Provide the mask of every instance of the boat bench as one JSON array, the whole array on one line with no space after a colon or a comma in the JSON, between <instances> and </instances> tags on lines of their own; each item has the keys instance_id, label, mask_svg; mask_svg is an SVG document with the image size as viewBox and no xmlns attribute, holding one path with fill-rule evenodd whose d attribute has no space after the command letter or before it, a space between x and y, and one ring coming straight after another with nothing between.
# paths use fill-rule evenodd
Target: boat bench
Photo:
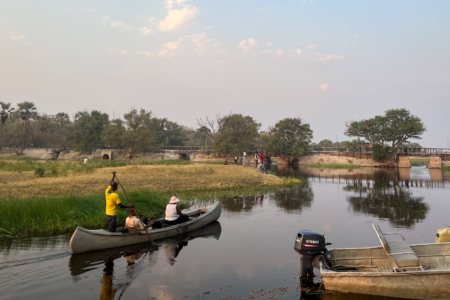
<instances>
[{"instance_id":1,"label":"boat bench","mask_svg":"<svg viewBox=\"0 0 450 300\"><path fill-rule=\"evenodd\" d=\"M383 233L380 228L378 224L372 223L374 229L394 269L394 271L398 271L400 269L419 269L423 270L419 258L407 243L402 235L397 233ZM402 237L402 240L387 241L384 235L398 235Z\"/></svg>"}]
</instances>

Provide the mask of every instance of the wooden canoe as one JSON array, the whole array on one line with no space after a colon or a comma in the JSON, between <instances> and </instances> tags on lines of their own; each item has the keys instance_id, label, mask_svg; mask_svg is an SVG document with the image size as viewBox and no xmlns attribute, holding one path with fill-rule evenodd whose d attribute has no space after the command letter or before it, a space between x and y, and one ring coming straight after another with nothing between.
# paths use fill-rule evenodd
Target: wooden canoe
<instances>
[{"instance_id":1,"label":"wooden canoe","mask_svg":"<svg viewBox=\"0 0 450 300\"><path fill-rule=\"evenodd\" d=\"M148 237L145 231L138 233L126 233L118 232L112 233L102 229L96 230L89 230L79 226L75 231L70 241L70 248L73 253L80 253L97 250L106 249L141 243L148 242ZM152 229L148 230L153 240L157 240L167 238L192 231L200 228L216 220L220 217L222 208L220 202L218 201L205 208L186 214L191 218L188 222L158 229Z\"/></svg>"}]
</instances>

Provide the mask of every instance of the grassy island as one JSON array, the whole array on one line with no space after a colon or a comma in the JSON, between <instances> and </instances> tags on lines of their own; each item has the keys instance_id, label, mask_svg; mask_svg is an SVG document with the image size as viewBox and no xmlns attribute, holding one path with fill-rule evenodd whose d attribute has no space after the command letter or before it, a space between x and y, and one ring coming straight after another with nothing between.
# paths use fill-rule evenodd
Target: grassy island
<instances>
[{"instance_id":1,"label":"grassy island","mask_svg":"<svg viewBox=\"0 0 450 300\"><path fill-rule=\"evenodd\" d=\"M208 200L224 196L251 195L301 183L298 179L277 177L272 175L265 175L253 168L217 165L195 165L182 163L183 165L135 164L118 167L107 167L95 168L87 172L74 170L70 170L64 175L39 177L32 171L0 172L0 206L0 236L16 236L56 232L69 232L80 226L91 228L105 227L105 201L104 193L112 177L112 172L116 171L119 179L136 206L143 215L161 217L171 195L176 195L184 200L199 199ZM119 210L119 221L123 222L127 214L127 210ZM122 203L127 203L124 194L119 192ZM188 206L189 202L181 202L184 207ZM59 164L59 162L51 162L47 164Z\"/></svg>"}]
</instances>

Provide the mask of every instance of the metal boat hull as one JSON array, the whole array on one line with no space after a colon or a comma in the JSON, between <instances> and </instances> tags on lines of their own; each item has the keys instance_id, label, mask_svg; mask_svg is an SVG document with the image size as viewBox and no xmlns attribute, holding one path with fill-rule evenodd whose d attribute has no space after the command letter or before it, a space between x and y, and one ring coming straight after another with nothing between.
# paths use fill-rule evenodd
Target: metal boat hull
<instances>
[{"instance_id":1,"label":"metal boat hull","mask_svg":"<svg viewBox=\"0 0 450 300\"><path fill-rule=\"evenodd\" d=\"M321 265L321 276L326 289L335 291L412 299L450 299L450 258L450 243L442 243L440 244L427 244L409 245L418 256L421 262L427 269L423 271L394 272L384 251L381 247L342 249L335 249L330 251L330 258L333 264L344 265L359 265L365 270L342 272L332 271Z\"/></svg>"}]
</instances>

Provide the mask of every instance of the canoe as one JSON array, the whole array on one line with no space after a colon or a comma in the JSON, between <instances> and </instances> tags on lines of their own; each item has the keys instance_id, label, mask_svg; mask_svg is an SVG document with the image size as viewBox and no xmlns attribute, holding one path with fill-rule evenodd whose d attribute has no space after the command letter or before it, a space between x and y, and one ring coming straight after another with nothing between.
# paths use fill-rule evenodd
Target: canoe
<instances>
[{"instance_id":1,"label":"canoe","mask_svg":"<svg viewBox=\"0 0 450 300\"><path fill-rule=\"evenodd\" d=\"M221 233L221 226L219 222L215 221L196 230L183 234L155 241L153 244L149 242L124 246L120 247L76 254L72 254L69 263L69 267L71 276L79 276L87 272L97 268L104 267L104 264L129 255L147 253L154 251L158 251L160 247L167 243L173 242L177 243L190 242L198 238L219 240Z\"/></svg>"},{"instance_id":2,"label":"canoe","mask_svg":"<svg viewBox=\"0 0 450 300\"><path fill-rule=\"evenodd\" d=\"M324 259L320 265L321 276L326 289L335 291L364 294L413 299L450 299L450 291L450 243L436 243L408 245L400 234L394 233L382 233L378 226L373 224L382 245L378 247L333 249L326 252L328 260ZM386 240L385 235L397 235L397 239L392 241ZM399 239L399 235L403 240Z\"/></svg>"},{"instance_id":3,"label":"canoe","mask_svg":"<svg viewBox=\"0 0 450 300\"><path fill-rule=\"evenodd\" d=\"M81 253L85 252L118 247L135 244L147 242L149 241L147 234L143 231L139 233L119 232L112 233L102 229L96 230L89 230L79 226L76 229L70 241L70 246L72 253ZM222 208L220 202L218 201L207 207L187 214L191 219L187 222L158 229L148 229L148 232L151 236L153 240L158 240L171 237L198 229L215 221L220 217Z\"/></svg>"}]
</instances>

